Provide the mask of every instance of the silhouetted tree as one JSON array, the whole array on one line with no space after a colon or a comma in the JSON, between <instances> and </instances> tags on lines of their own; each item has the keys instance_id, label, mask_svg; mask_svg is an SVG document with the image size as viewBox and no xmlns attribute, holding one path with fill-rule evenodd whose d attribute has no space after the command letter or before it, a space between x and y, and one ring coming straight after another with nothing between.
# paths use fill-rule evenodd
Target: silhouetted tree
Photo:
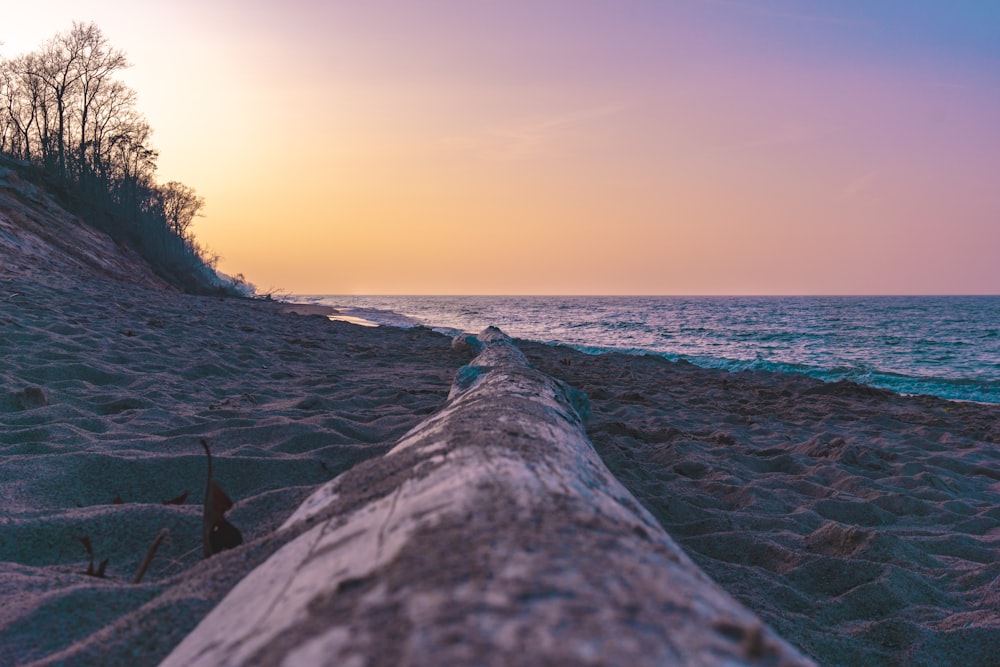
<instances>
[{"instance_id":1,"label":"silhouetted tree","mask_svg":"<svg viewBox=\"0 0 1000 667\"><path fill-rule=\"evenodd\" d=\"M119 137L135 134L136 126L142 121L132 113L135 103L135 92L118 81L111 81L96 92L91 102L89 112L89 136L82 137L81 146L81 159L88 162L91 170L98 178L105 180L114 175L116 141ZM148 136L148 132L138 133ZM89 149L89 155L84 151Z\"/></svg>"},{"instance_id":2,"label":"silhouetted tree","mask_svg":"<svg viewBox=\"0 0 1000 667\"><path fill-rule=\"evenodd\" d=\"M205 203L203 198L197 195L194 189L175 181L171 181L166 184L157 188L158 199L169 228L176 234L182 238L186 238L188 227L199 214Z\"/></svg>"},{"instance_id":3,"label":"silhouetted tree","mask_svg":"<svg viewBox=\"0 0 1000 667\"><path fill-rule=\"evenodd\" d=\"M43 147L47 144L46 138L50 106L50 97L42 79L37 73L38 57L34 53L13 59L0 61L0 100L2 100L4 120L2 126L6 128L3 134L4 150L18 158L28 160L44 157ZM37 152L31 148L33 144L37 146Z\"/></svg>"},{"instance_id":4,"label":"silhouetted tree","mask_svg":"<svg viewBox=\"0 0 1000 667\"><path fill-rule=\"evenodd\" d=\"M57 165L60 175L66 176L66 141L68 116L67 109L73 89L78 82L78 71L77 62L79 58L78 46L73 40L70 34L59 34L48 41L36 58L31 59L33 75L39 77L46 90L50 94L55 106L55 135L53 139L56 149Z\"/></svg>"},{"instance_id":5,"label":"silhouetted tree","mask_svg":"<svg viewBox=\"0 0 1000 667\"><path fill-rule=\"evenodd\" d=\"M10 59L0 58L0 152L31 163L67 196L80 213L89 212L92 222L119 239L132 242L155 268L185 282L185 288L204 288L214 259L189 236L189 227L206 203L193 189L175 181L160 186L155 180L158 153L151 145L152 128L137 109L135 92L115 77L128 63L125 54L111 46L97 25L74 22L70 30L55 35L36 51Z\"/></svg>"}]
</instances>

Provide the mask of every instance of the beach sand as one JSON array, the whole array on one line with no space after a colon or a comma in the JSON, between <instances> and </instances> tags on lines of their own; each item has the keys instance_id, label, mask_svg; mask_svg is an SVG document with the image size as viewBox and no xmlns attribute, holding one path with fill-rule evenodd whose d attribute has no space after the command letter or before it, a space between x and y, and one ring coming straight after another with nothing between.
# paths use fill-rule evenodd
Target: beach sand
<instances>
[{"instance_id":1,"label":"beach sand","mask_svg":"<svg viewBox=\"0 0 1000 667\"><path fill-rule=\"evenodd\" d=\"M8 274L0 277L0 547L0 664L155 665L245 573L281 545L270 535L315 487L365 459L382 454L395 440L442 404L465 355L450 350L450 339L424 329L365 329L315 316L294 315L278 303L187 296L100 279L44 284ZM236 503L226 517L242 532L246 545L203 561L201 527L207 467L200 438L212 445L215 479ZM163 527L170 531L140 585L131 583L150 544ZM96 564L107 558L106 579L84 576L90 558L78 536L88 536ZM187 493L184 505L163 503Z\"/></svg>"},{"instance_id":2,"label":"beach sand","mask_svg":"<svg viewBox=\"0 0 1000 667\"><path fill-rule=\"evenodd\" d=\"M655 358L615 355L587 356L568 349L521 342L521 348L538 368L587 392L592 405L588 434L607 466L654 515L702 569L783 636L823 665L997 665L1000 654L1000 406L952 402L929 397L908 397L849 383L824 383L804 377L758 372L730 373Z\"/></svg>"},{"instance_id":3,"label":"beach sand","mask_svg":"<svg viewBox=\"0 0 1000 667\"><path fill-rule=\"evenodd\" d=\"M449 339L426 329L362 328L316 315L296 315L278 303L188 296L101 278L39 282L36 275L0 274L0 568L0 664L148 665L160 661L243 576L296 534L273 532L317 485L388 449L403 433L443 405L456 371L470 357L451 349ZM759 372L728 373L650 357L581 354L570 349L523 342L520 347L540 370L584 390L592 401L588 435L612 471L707 573L791 642L824 665L992 665L1000 653L1000 408L893 394L856 385ZM236 503L227 516L243 533L245 545L203 560L200 529L206 466L199 439L212 445L216 479ZM141 584L131 583L150 544L163 527L170 531ZM87 577L88 554L76 536L89 536L96 564L107 558L106 578ZM163 503L188 492L184 505Z\"/></svg>"}]
</instances>

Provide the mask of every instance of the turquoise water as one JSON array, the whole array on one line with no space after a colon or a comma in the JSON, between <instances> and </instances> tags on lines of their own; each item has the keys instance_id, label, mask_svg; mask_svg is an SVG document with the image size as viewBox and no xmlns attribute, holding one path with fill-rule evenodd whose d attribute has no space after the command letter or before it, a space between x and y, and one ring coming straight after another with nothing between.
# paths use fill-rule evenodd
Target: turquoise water
<instances>
[{"instance_id":1,"label":"turquoise water","mask_svg":"<svg viewBox=\"0 0 1000 667\"><path fill-rule=\"evenodd\" d=\"M929 394L951 399L1000 403L1000 296L942 297L544 297L319 296L294 296L291 300L335 306L346 316L379 325L405 327L423 325L449 333L478 331L493 324L514 337L569 345L588 352L616 351L657 354L670 359L684 359L702 366L733 370L756 369L800 373L830 381L844 379L909 394Z\"/></svg>"}]
</instances>

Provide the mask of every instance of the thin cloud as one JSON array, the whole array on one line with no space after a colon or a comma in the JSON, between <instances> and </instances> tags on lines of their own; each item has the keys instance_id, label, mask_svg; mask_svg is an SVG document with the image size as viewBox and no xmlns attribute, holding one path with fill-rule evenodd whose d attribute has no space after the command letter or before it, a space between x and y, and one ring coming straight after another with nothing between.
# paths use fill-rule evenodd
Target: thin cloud
<instances>
[{"instance_id":1,"label":"thin cloud","mask_svg":"<svg viewBox=\"0 0 1000 667\"><path fill-rule=\"evenodd\" d=\"M797 22L820 23L839 25L864 25L862 21L837 16L796 12L790 12L762 7L758 5L736 0L698 0L703 4L728 7L749 15Z\"/></svg>"},{"instance_id":2,"label":"thin cloud","mask_svg":"<svg viewBox=\"0 0 1000 667\"><path fill-rule=\"evenodd\" d=\"M877 181L879 177L879 172L872 170L853 180L844 187L841 194L842 201L852 201L858 198L864 192L870 189Z\"/></svg>"},{"instance_id":3,"label":"thin cloud","mask_svg":"<svg viewBox=\"0 0 1000 667\"><path fill-rule=\"evenodd\" d=\"M446 137L445 142L448 146L472 153L478 158L490 161L514 161L531 159L555 153L558 141L573 132L576 127L616 115L630 107L623 104L610 104L546 117L535 121L502 127L490 128L474 135Z\"/></svg>"},{"instance_id":4,"label":"thin cloud","mask_svg":"<svg viewBox=\"0 0 1000 667\"><path fill-rule=\"evenodd\" d=\"M782 130L743 141L734 142L713 147L708 149L707 154L712 157L762 148L797 144L805 141L813 137L814 133L803 127L796 126L786 128Z\"/></svg>"}]
</instances>

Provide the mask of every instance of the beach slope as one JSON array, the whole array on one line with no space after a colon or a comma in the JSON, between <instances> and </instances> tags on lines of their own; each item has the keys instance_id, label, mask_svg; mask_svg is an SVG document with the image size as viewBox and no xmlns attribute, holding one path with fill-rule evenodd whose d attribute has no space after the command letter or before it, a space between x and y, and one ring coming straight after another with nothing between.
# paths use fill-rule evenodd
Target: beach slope
<instances>
[{"instance_id":1,"label":"beach slope","mask_svg":"<svg viewBox=\"0 0 1000 667\"><path fill-rule=\"evenodd\" d=\"M277 302L188 296L164 285L140 259L61 209L51 197L9 172L0 172L0 486L0 664L147 665L158 663L245 574L283 543L274 532L316 487L365 460L382 455L400 436L442 405L464 356L451 350L449 339L424 329L362 329L319 316L290 314ZM215 479L235 503L225 517L242 532L243 546L203 560L201 526L207 467L201 439L212 447ZM167 530L139 584L133 583L156 536Z\"/></svg>"}]
</instances>

